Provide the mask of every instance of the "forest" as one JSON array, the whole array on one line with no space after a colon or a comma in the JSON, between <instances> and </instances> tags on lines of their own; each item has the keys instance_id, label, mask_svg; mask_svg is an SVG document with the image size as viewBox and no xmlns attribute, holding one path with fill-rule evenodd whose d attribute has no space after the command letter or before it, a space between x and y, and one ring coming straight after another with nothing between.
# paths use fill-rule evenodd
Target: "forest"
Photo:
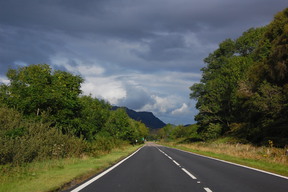
<instances>
[{"instance_id":1,"label":"forest","mask_svg":"<svg viewBox=\"0 0 288 192\"><path fill-rule=\"evenodd\" d=\"M122 145L133 144L143 142L143 138L148 135L148 129L143 123L130 119L124 109L111 110L112 106L103 100L100 100L89 95L82 95L81 84L85 80L81 77L64 71L54 70L47 64L34 64L27 66L8 70L7 77L9 80L9 84L0 84L0 164L20 165L36 161L42 161L48 159L54 159L74 157L80 157L84 155L93 156L108 152L114 148Z\"/></svg>"},{"instance_id":2,"label":"forest","mask_svg":"<svg viewBox=\"0 0 288 192\"><path fill-rule=\"evenodd\" d=\"M244 142L251 142L257 144L267 143L267 141L273 141L275 146L284 147L288 142L288 7L281 12L277 13L271 23L265 26L257 28L252 28L246 31L238 39L227 39L220 43L218 48L204 59L206 66L202 68L202 77L200 83L194 84L190 87L191 91L190 98L197 100L196 108L200 111L195 117L198 128L198 132L203 140L218 138L224 136L232 136L238 138Z\"/></svg>"}]
</instances>

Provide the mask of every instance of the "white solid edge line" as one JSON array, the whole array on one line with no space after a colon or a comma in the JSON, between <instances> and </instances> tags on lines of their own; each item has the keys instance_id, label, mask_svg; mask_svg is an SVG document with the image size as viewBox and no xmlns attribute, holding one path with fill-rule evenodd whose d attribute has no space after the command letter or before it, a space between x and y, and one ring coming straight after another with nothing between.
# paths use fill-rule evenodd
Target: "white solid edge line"
<instances>
[{"instance_id":1,"label":"white solid edge line","mask_svg":"<svg viewBox=\"0 0 288 192\"><path fill-rule=\"evenodd\" d=\"M233 165L245 168L256 171L271 175L278 177L283 178L288 180L288 177L277 174L270 172L247 166L231 162L219 159L198 154L192 152L186 151L179 149L168 147L167 148L175 149L183 152L184 152L192 154L198 156L214 160L222 162Z\"/></svg>"},{"instance_id":2,"label":"white solid edge line","mask_svg":"<svg viewBox=\"0 0 288 192\"><path fill-rule=\"evenodd\" d=\"M72 192L78 192L92 183L100 178L106 174L111 171L118 166L131 157L135 154L141 149L144 147L142 147L140 148L130 155L116 164L105 171L96 176L88 181L79 186L71 191Z\"/></svg>"},{"instance_id":3,"label":"white solid edge line","mask_svg":"<svg viewBox=\"0 0 288 192\"><path fill-rule=\"evenodd\" d=\"M205 191L207 192L211 192L213 191L208 188L204 188Z\"/></svg>"},{"instance_id":4,"label":"white solid edge line","mask_svg":"<svg viewBox=\"0 0 288 192\"><path fill-rule=\"evenodd\" d=\"M182 168L183 171L193 179L196 180L194 179L198 179L197 178L184 168Z\"/></svg>"}]
</instances>

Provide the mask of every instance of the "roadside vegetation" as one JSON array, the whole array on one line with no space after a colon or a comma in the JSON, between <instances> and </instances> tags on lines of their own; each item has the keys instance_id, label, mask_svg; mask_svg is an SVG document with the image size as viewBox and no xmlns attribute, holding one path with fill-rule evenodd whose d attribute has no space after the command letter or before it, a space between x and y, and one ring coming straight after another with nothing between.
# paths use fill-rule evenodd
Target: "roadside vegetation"
<instances>
[{"instance_id":1,"label":"roadside vegetation","mask_svg":"<svg viewBox=\"0 0 288 192\"><path fill-rule=\"evenodd\" d=\"M265 144L270 140L273 141L274 146L283 147L288 144L288 34L288 7L282 11L276 14L273 21L266 26L256 28L252 28L246 31L237 39L227 39L219 44L219 48L204 59L206 66L202 68L202 77L201 82L191 86L191 98L197 100L196 106L199 111L195 118L199 127L198 131L204 140L215 139L220 137L229 135L258 145Z\"/></svg>"},{"instance_id":2,"label":"roadside vegetation","mask_svg":"<svg viewBox=\"0 0 288 192\"><path fill-rule=\"evenodd\" d=\"M127 156L142 145L136 145L134 146L130 145L120 146L122 147L112 149L109 154L105 154L94 157L88 156L58 159L53 159L41 161L35 161L31 163L25 165L12 167L7 165L0 165L1 172L0 179L0 191L3 192L20 192L58 191L62 191L68 189L77 184L82 182L83 180L87 179L119 161L121 159Z\"/></svg>"},{"instance_id":3,"label":"roadside vegetation","mask_svg":"<svg viewBox=\"0 0 288 192\"><path fill-rule=\"evenodd\" d=\"M197 101L196 107L199 112L195 117L196 124L187 126L174 126L169 124L153 135L154 139L160 140L162 144L221 159L269 171L283 175L288 176L288 7L282 11L276 14L273 21L266 26L249 29L236 39L227 39L220 43L218 48L204 59L206 66L202 68L202 78L200 82L195 84L190 87L191 91L190 98Z\"/></svg>"},{"instance_id":4,"label":"roadside vegetation","mask_svg":"<svg viewBox=\"0 0 288 192\"><path fill-rule=\"evenodd\" d=\"M14 182L23 182L27 185L32 182L26 182L30 179L33 183L38 177L26 169L39 165L44 167L44 171L46 172L55 165L49 166L50 162L61 163L60 167L66 166L66 164L73 164L74 160L80 161L86 159L89 161L109 153L115 149L127 148L127 146L143 143L144 139L149 134L149 129L142 123L131 119L122 108L116 110L112 110L112 106L103 100L94 98L90 95L82 95L81 86L83 79L79 76L64 71L54 70L47 64L37 64L8 70L7 75L10 84L0 84L0 186L3 187L7 180L13 178ZM0 191L10 191L13 187L10 188L0 189ZM41 168L34 173L41 171ZM43 189L38 191L48 191Z\"/></svg>"},{"instance_id":5,"label":"roadside vegetation","mask_svg":"<svg viewBox=\"0 0 288 192\"><path fill-rule=\"evenodd\" d=\"M158 141L158 143L169 147L176 148L187 151L223 160L263 170L282 175L288 176L288 148L283 148L275 147L273 141L269 140L266 144L256 145L245 140L230 136L225 136L219 137L215 139L204 140L202 135L198 133L199 125L193 124L195 125L183 126L176 126L168 125L160 130L152 136L155 138L153 139Z\"/></svg>"}]
</instances>

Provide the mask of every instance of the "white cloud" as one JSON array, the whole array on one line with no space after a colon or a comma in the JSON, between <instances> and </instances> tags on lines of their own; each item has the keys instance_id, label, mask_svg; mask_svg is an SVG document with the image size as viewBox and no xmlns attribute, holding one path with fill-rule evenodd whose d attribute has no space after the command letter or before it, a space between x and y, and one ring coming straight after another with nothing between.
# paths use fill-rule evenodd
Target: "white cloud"
<instances>
[{"instance_id":1,"label":"white cloud","mask_svg":"<svg viewBox=\"0 0 288 192\"><path fill-rule=\"evenodd\" d=\"M10 81L6 78L8 77L2 76L0 76L0 83L8 84Z\"/></svg>"},{"instance_id":2,"label":"white cloud","mask_svg":"<svg viewBox=\"0 0 288 192\"><path fill-rule=\"evenodd\" d=\"M126 97L126 91L124 88L123 84L115 79L115 77L87 77L89 78L85 78L85 82L82 86L83 93L86 95L91 94L95 97L104 99L108 101L113 105L118 104L118 102L122 99Z\"/></svg>"},{"instance_id":3,"label":"white cloud","mask_svg":"<svg viewBox=\"0 0 288 192\"><path fill-rule=\"evenodd\" d=\"M166 96L152 95L151 98L155 101L152 103L150 103L144 106L141 110L148 111L153 111L157 114L162 114L169 113L174 109L178 102L180 98L174 95Z\"/></svg>"},{"instance_id":4,"label":"white cloud","mask_svg":"<svg viewBox=\"0 0 288 192\"><path fill-rule=\"evenodd\" d=\"M183 103L181 107L176 109L170 113L173 115L182 115L190 112L188 105L185 103Z\"/></svg>"},{"instance_id":5,"label":"white cloud","mask_svg":"<svg viewBox=\"0 0 288 192\"><path fill-rule=\"evenodd\" d=\"M89 66L81 64L77 66L76 67L77 70L81 75L86 76L91 76L100 75L104 73L105 71L105 69L99 66L95 65L87 65Z\"/></svg>"}]
</instances>

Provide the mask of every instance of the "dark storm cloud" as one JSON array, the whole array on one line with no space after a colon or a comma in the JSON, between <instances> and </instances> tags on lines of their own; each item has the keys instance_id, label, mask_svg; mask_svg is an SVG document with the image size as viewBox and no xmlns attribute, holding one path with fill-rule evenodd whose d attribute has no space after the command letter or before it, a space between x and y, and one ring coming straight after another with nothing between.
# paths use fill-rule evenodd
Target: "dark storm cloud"
<instances>
[{"instance_id":1,"label":"dark storm cloud","mask_svg":"<svg viewBox=\"0 0 288 192\"><path fill-rule=\"evenodd\" d=\"M149 49L147 52L143 53L138 53L138 55L146 60L166 61L177 60L181 59L182 57L186 55L185 52L187 48L183 39L183 36L179 35L164 35L157 38L156 38L148 45Z\"/></svg>"},{"instance_id":2,"label":"dark storm cloud","mask_svg":"<svg viewBox=\"0 0 288 192\"><path fill-rule=\"evenodd\" d=\"M216 0L183 0L179 1L169 0L150 0L142 1L138 0L134 1L113 0L99 1L87 0L83 1L75 0L55 0L49 1L25 0L13 0L9 1L0 1L0 22L4 24L33 28L39 30L62 30L68 33L85 33L89 32L129 39L138 38L143 38L152 35L153 30L160 31L181 32L186 31L199 32L207 28L214 29L222 28L228 25L240 25L258 22L270 19L266 12L276 13L279 9L287 1L281 0L274 1L268 0L252 0L246 1ZM264 5L269 3L269 7Z\"/></svg>"},{"instance_id":3,"label":"dark storm cloud","mask_svg":"<svg viewBox=\"0 0 288 192\"><path fill-rule=\"evenodd\" d=\"M203 58L216 49L218 44L226 38L236 38L249 28L266 25L273 19L273 15L287 7L287 0L243 0L239 1L225 0L105 0L47 0L43 1L35 0L1 0L0 7L0 80L4 82L3 77L9 67L14 67L28 64L41 63L51 64L53 68L66 70L82 75L86 80L85 89L97 96L107 97L109 101L128 106L135 109L144 109L151 110L166 119L177 121L176 115L180 113L187 122L193 119L192 115L196 113L188 103L189 99L189 87L200 79L200 68L204 67Z\"/></svg>"},{"instance_id":4,"label":"dark storm cloud","mask_svg":"<svg viewBox=\"0 0 288 192\"><path fill-rule=\"evenodd\" d=\"M51 39L47 35L40 32L13 27L0 25L0 63L1 69L0 74L5 73L9 67L14 67L20 64L22 65L29 64L34 64L35 62L42 63L49 63L49 55L54 54L59 46L62 46L57 42L53 42L53 38L50 44Z\"/></svg>"}]
</instances>

